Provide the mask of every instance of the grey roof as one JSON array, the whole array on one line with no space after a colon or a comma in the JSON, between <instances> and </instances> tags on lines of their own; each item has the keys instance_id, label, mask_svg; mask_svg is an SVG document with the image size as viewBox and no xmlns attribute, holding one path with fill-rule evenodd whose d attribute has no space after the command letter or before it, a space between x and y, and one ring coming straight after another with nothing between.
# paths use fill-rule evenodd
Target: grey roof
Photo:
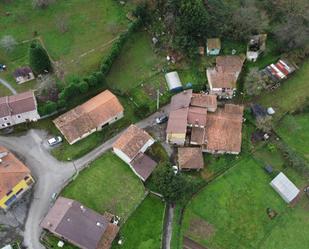
<instances>
[{"instance_id":1,"label":"grey roof","mask_svg":"<svg viewBox=\"0 0 309 249\"><path fill-rule=\"evenodd\" d=\"M85 207L80 203L76 201L63 197L59 197L55 204L44 219L41 224L42 227L59 236L82 248L92 249L96 249L107 228L109 221L105 217L86 207Z\"/></svg>"},{"instance_id":2,"label":"grey roof","mask_svg":"<svg viewBox=\"0 0 309 249\"><path fill-rule=\"evenodd\" d=\"M158 164L154 161L148 156L142 153L141 153L135 157L135 158L131 163L132 166L138 175L143 178L144 182L149 177L157 165Z\"/></svg>"}]
</instances>

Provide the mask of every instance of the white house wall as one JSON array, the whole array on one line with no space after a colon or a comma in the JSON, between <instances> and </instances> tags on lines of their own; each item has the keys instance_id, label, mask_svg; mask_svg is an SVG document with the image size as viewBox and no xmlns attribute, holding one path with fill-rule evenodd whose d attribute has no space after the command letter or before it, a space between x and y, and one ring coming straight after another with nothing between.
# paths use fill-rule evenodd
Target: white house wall
<instances>
[{"instance_id":1,"label":"white house wall","mask_svg":"<svg viewBox=\"0 0 309 249\"><path fill-rule=\"evenodd\" d=\"M120 150L116 148L113 148L114 153L121 159L125 162L125 163L130 164L130 162L133 160L131 159L124 153Z\"/></svg>"},{"instance_id":2,"label":"white house wall","mask_svg":"<svg viewBox=\"0 0 309 249\"><path fill-rule=\"evenodd\" d=\"M1 126L4 124L10 123L10 127L11 126L29 121L36 121L40 119L40 117L36 109L32 111L23 113L15 115L5 117L1 118L0 119L0 129L2 128L9 127L7 126ZM6 119L8 120L5 120Z\"/></svg>"}]
</instances>

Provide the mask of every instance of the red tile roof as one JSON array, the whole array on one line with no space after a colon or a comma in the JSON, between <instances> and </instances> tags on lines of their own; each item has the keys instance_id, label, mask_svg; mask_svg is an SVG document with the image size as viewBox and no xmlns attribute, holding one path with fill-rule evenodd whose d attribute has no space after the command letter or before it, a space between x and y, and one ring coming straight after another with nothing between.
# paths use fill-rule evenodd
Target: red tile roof
<instances>
[{"instance_id":1,"label":"red tile roof","mask_svg":"<svg viewBox=\"0 0 309 249\"><path fill-rule=\"evenodd\" d=\"M1 157L2 162L0 164L0 199L1 199L10 191L21 181L27 176L30 175L30 170L19 160L6 148L2 146L0 146L0 153L3 153L3 157Z\"/></svg>"},{"instance_id":2,"label":"red tile roof","mask_svg":"<svg viewBox=\"0 0 309 249\"><path fill-rule=\"evenodd\" d=\"M72 143L86 134L94 130L99 126L107 122L112 118L123 112L123 108L116 96L109 91L110 90L106 90L89 100L83 104L63 114L54 120L53 121L56 126L61 132L65 137L69 143Z\"/></svg>"},{"instance_id":3,"label":"red tile roof","mask_svg":"<svg viewBox=\"0 0 309 249\"><path fill-rule=\"evenodd\" d=\"M178 148L178 162L180 169L202 169L204 166L204 162L202 153L202 149L199 147L186 147L182 148Z\"/></svg>"},{"instance_id":4,"label":"red tile roof","mask_svg":"<svg viewBox=\"0 0 309 249\"><path fill-rule=\"evenodd\" d=\"M116 148L120 150L125 154L131 159L133 159L140 151L145 144L151 139L153 139L147 132L140 128L135 125L132 124L124 132L116 141L113 145L113 148Z\"/></svg>"},{"instance_id":5,"label":"red tile roof","mask_svg":"<svg viewBox=\"0 0 309 249\"><path fill-rule=\"evenodd\" d=\"M203 127L206 126L207 114L207 110L206 108L196 107L191 107L193 106L189 107L187 122L187 124L195 126L199 126Z\"/></svg>"},{"instance_id":6,"label":"red tile roof","mask_svg":"<svg viewBox=\"0 0 309 249\"><path fill-rule=\"evenodd\" d=\"M15 95L3 97L0 97L0 118L12 115L15 115L24 113L36 110L36 106L37 106L35 97L33 91L28 91Z\"/></svg>"},{"instance_id":7,"label":"red tile roof","mask_svg":"<svg viewBox=\"0 0 309 249\"><path fill-rule=\"evenodd\" d=\"M167 127L166 133L186 133L187 127L187 120L189 108L183 108L181 109L175 110L170 112Z\"/></svg>"},{"instance_id":8,"label":"red tile roof","mask_svg":"<svg viewBox=\"0 0 309 249\"><path fill-rule=\"evenodd\" d=\"M199 94L193 93L191 101L191 106L201 107L205 108L216 109L217 107L217 96L215 95L203 94Z\"/></svg>"}]
</instances>

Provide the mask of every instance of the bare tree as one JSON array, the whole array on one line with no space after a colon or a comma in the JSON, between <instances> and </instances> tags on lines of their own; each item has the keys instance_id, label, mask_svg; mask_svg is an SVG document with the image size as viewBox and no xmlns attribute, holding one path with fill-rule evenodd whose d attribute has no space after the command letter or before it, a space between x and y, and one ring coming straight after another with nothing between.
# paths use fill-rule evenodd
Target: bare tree
<instances>
[{"instance_id":1,"label":"bare tree","mask_svg":"<svg viewBox=\"0 0 309 249\"><path fill-rule=\"evenodd\" d=\"M60 33L66 33L69 29L69 16L65 14L63 15L61 15L57 16L55 21L56 23L56 25Z\"/></svg>"},{"instance_id":2,"label":"bare tree","mask_svg":"<svg viewBox=\"0 0 309 249\"><path fill-rule=\"evenodd\" d=\"M268 115L267 115L263 117L258 117L256 120L256 124L257 128L265 132L270 132L272 128L272 117Z\"/></svg>"},{"instance_id":3,"label":"bare tree","mask_svg":"<svg viewBox=\"0 0 309 249\"><path fill-rule=\"evenodd\" d=\"M13 36L7 35L6 36L2 36L4 37L0 40L0 45L6 52L10 52L10 51L14 50L14 49L17 44L17 43Z\"/></svg>"},{"instance_id":4,"label":"bare tree","mask_svg":"<svg viewBox=\"0 0 309 249\"><path fill-rule=\"evenodd\" d=\"M244 87L247 94L251 96L255 96L260 94L266 87L268 82L268 80L267 76L263 76L259 71L258 68L251 68L247 76L245 78Z\"/></svg>"},{"instance_id":5,"label":"bare tree","mask_svg":"<svg viewBox=\"0 0 309 249\"><path fill-rule=\"evenodd\" d=\"M265 13L261 11L256 7L252 4L250 4L250 5L239 8L236 9L232 16L231 21L230 31L231 35L232 36L237 40L247 40L249 36L253 34L257 34L265 31L267 28L269 21L268 17Z\"/></svg>"}]
</instances>

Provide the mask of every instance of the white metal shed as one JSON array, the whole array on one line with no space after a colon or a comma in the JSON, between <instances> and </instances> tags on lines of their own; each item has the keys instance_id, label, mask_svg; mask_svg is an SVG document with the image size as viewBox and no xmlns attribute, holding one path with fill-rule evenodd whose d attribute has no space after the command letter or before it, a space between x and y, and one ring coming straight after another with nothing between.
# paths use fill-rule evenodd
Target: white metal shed
<instances>
[{"instance_id":1,"label":"white metal shed","mask_svg":"<svg viewBox=\"0 0 309 249\"><path fill-rule=\"evenodd\" d=\"M182 84L179 77L178 73L175 71L171 72L170 72L166 74L165 73L165 78L167 82L169 90L171 91L175 91L182 90Z\"/></svg>"},{"instance_id":2,"label":"white metal shed","mask_svg":"<svg viewBox=\"0 0 309 249\"><path fill-rule=\"evenodd\" d=\"M281 171L271 182L270 184L275 190L285 201L285 202L290 203L299 193L300 191Z\"/></svg>"}]
</instances>

